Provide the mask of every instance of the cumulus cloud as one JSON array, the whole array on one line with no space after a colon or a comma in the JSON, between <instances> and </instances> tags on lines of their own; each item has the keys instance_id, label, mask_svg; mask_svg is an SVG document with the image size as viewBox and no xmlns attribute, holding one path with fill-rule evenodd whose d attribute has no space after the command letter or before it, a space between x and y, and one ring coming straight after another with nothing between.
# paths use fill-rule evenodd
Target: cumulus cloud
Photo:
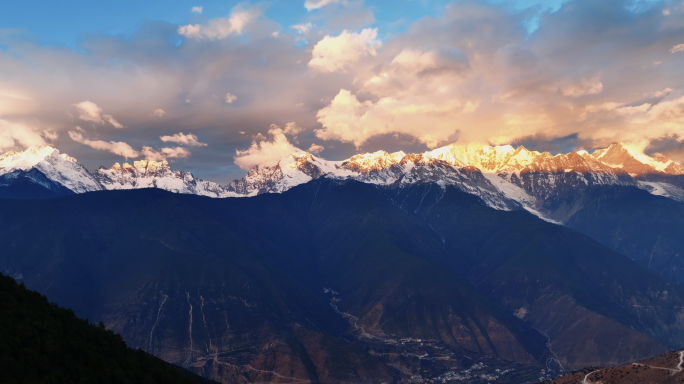
<instances>
[{"instance_id":1,"label":"cumulus cloud","mask_svg":"<svg viewBox=\"0 0 684 384\"><path fill-rule=\"evenodd\" d=\"M152 113L153 116L158 117L162 117L167 113L162 109L155 109Z\"/></svg>"},{"instance_id":2,"label":"cumulus cloud","mask_svg":"<svg viewBox=\"0 0 684 384\"><path fill-rule=\"evenodd\" d=\"M259 165L273 166L284 157L294 153L302 153L304 152L291 144L285 135L285 131L273 124L267 133L272 136L271 141L261 135L256 138L248 149L244 150L236 150L236 156L234 159L235 164L241 168L247 170Z\"/></svg>"},{"instance_id":3,"label":"cumulus cloud","mask_svg":"<svg viewBox=\"0 0 684 384\"><path fill-rule=\"evenodd\" d=\"M76 107L79 114L79 118L84 121L92 122L98 124L103 124L108 123L115 127L120 129L124 127L118 121L114 119L112 115L102 113L102 109L96 104L90 101L84 101L78 103L74 105Z\"/></svg>"},{"instance_id":4,"label":"cumulus cloud","mask_svg":"<svg viewBox=\"0 0 684 384\"><path fill-rule=\"evenodd\" d=\"M376 49L382 45L377 38L377 29L363 29L360 33L356 33L345 30L338 36L326 36L315 45L312 54L312 58L307 65L313 69L325 73L329 73L339 71L344 71L348 66L357 62L366 56L370 55L377 56Z\"/></svg>"},{"instance_id":5,"label":"cumulus cloud","mask_svg":"<svg viewBox=\"0 0 684 384\"><path fill-rule=\"evenodd\" d=\"M305 0L304 7L308 10L306 11L310 11L321 8L325 6L331 4L338 3L341 1L339 0Z\"/></svg>"},{"instance_id":6,"label":"cumulus cloud","mask_svg":"<svg viewBox=\"0 0 684 384\"><path fill-rule=\"evenodd\" d=\"M670 53L684 52L684 44L680 44L676 45L669 50Z\"/></svg>"},{"instance_id":7,"label":"cumulus cloud","mask_svg":"<svg viewBox=\"0 0 684 384\"><path fill-rule=\"evenodd\" d=\"M430 148L453 141L504 144L532 135L553 138L576 134L582 146L604 145L613 141L634 141L641 135L652 141L660 135L684 138L684 127L677 137L676 124L663 124L664 118L653 118L655 105L639 100L645 97L667 97L662 103L670 99L673 84L665 79L649 84L656 70L652 63L664 60L655 46L670 48L672 39L667 33L659 43L639 42L638 36L659 34L659 18L644 18L635 29L622 29L633 15L616 2L598 4L580 0L568 2L562 11L545 14L538 30L531 37L514 14L504 12L501 8L470 3L453 4L447 7L443 17L418 20L403 34L384 42L374 55L359 56L354 66L346 65L347 71L353 76L350 86L343 86L332 99L316 113L322 128L315 131L318 138L353 143L358 149L373 136L398 133L412 136ZM605 14L619 14L613 23L596 35L582 29L581 25L600 25ZM607 52L602 49L607 45L622 45L618 51ZM625 71L626 61L633 67ZM344 66L330 66L331 71ZM423 44L430 40L429 49Z\"/></svg>"},{"instance_id":8,"label":"cumulus cloud","mask_svg":"<svg viewBox=\"0 0 684 384\"><path fill-rule=\"evenodd\" d=\"M419 95L398 98L390 97L384 97L374 103L370 101L361 102L350 91L342 89L333 100L330 105L318 111L317 117L323 128L316 131L316 136L324 140L336 140L352 143L358 148L371 137L378 135L390 133L403 133L414 136L431 148L443 144L445 139L455 140L460 127L455 123L460 115L468 114L477 109L479 101L464 101L455 98L440 100L432 95Z\"/></svg>"},{"instance_id":9,"label":"cumulus cloud","mask_svg":"<svg viewBox=\"0 0 684 384\"><path fill-rule=\"evenodd\" d=\"M201 6L194 6L191 8L191 12L194 13L202 14L203 12L203 7Z\"/></svg>"},{"instance_id":10,"label":"cumulus cloud","mask_svg":"<svg viewBox=\"0 0 684 384\"><path fill-rule=\"evenodd\" d=\"M23 147L27 147L43 145L46 144L41 134L26 126L21 124L11 122L6 120L0 119L0 150L5 150L10 149L18 145ZM44 131L43 135L49 135L48 131Z\"/></svg>"},{"instance_id":11,"label":"cumulus cloud","mask_svg":"<svg viewBox=\"0 0 684 384\"><path fill-rule=\"evenodd\" d=\"M172 135L160 136L160 139L164 142L173 142L179 144L190 146L206 146L209 144L199 142L197 136L193 134L184 134L182 132Z\"/></svg>"},{"instance_id":12,"label":"cumulus cloud","mask_svg":"<svg viewBox=\"0 0 684 384\"><path fill-rule=\"evenodd\" d=\"M171 148L165 147L157 151L151 147L147 146L143 146L141 153L147 160L158 161L162 161L171 158L186 158L190 156L191 152L184 148L180 147Z\"/></svg>"},{"instance_id":13,"label":"cumulus cloud","mask_svg":"<svg viewBox=\"0 0 684 384\"><path fill-rule=\"evenodd\" d=\"M376 101L370 100L361 101L350 90L341 89L330 104L317 112L317 120L324 127L316 131L316 136L325 140L336 140L353 143L357 148L373 136L391 133L401 133L413 136L430 147L434 147L450 139L455 140L463 127L458 123L464 116L469 115L477 109L481 101L479 95L467 95L460 85L471 70L467 55L462 50L450 48L428 50L413 48L403 48L398 53L383 59L389 63L382 66L382 71L374 71L368 74L359 93L376 96Z\"/></svg>"},{"instance_id":14,"label":"cumulus cloud","mask_svg":"<svg viewBox=\"0 0 684 384\"><path fill-rule=\"evenodd\" d=\"M661 101L654 104L646 103L634 106L615 103L605 103L601 105L588 107L587 123L593 126L595 130L591 136L593 140L608 142L620 141L628 143L640 149L646 148L650 142L668 138L681 140L684 136L684 90L678 90L671 93Z\"/></svg>"},{"instance_id":15,"label":"cumulus cloud","mask_svg":"<svg viewBox=\"0 0 684 384\"><path fill-rule=\"evenodd\" d=\"M224 39L232 35L240 35L246 26L251 23L264 13L262 6L255 6L247 9L243 4L239 4L233 7L228 18L217 18L211 19L204 25L196 24L192 25L190 24L182 26L178 28L178 33L189 38L200 40L217 40Z\"/></svg>"},{"instance_id":16,"label":"cumulus cloud","mask_svg":"<svg viewBox=\"0 0 684 384\"><path fill-rule=\"evenodd\" d=\"M307 152L315 154L317 154L321 152L325 149L323 146L312 143L312 144L307 151Z\"/></svg>"},{"instance_id":17,"label":"cumulus cloud","mask_svg":"<svg viewBox=\"0 0 684 384\"><path fill-rule=\"evenodd\" d=\"M237 98L235 95L234 95L230 93L226 93L225 98L225 102L229 104L231 104L238 99Z\"/></svg>"},{"instance_id":18,"label":"cumulus cloud","mask_svg":"<svg viewBox=\"0 0 684 384\"><path fill-rule=\"evenodd\" d=\"M296 135L304 130L303 128L299 126L294 122L288 122L290 123L286 123L282 131L286 134L292 135ZM271 128L279 128L275 125L271 125Z\"/></svg>"},{"instance_id":19,"label":"cumulus cloud","mask_svg":"<svg viewBox=\"0 0 684 384\"><path fill-rule=\"evenodd\" d=\"M68 134L73 141L83 144L95 149L107 151L126 158L135 158L139 156L139 152L135 150L128 144L124 142L107 141L99 140L92 140L84 138L80 132L74 131L69 131Z\"/></svg>"}]
</instances>

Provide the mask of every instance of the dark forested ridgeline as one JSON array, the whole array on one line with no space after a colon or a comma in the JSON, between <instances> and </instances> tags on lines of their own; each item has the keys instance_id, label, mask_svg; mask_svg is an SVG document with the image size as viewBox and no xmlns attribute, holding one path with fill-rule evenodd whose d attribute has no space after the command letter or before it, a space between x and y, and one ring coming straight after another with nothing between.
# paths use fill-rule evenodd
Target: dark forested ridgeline
<instances>
[{"instance_id":1,"label":"dark forested ridgeline","mask_svg":"<svg viewBox=\"0 0 684 384\"><path fill-rule=\"evenodd\" d=\"M169 364L143 351L129 349L119 335L105 329L103 324L96 326L76 317L73 311L48 302L47 298L37 292L26 289L23 284L17 284L13 278L0 274L0 382L16 384L109 383L113 384L124 383L177 383L181 384L202 383L208 384L212 381L198 377L187 371Z\"/></svg>"}]
</instances>

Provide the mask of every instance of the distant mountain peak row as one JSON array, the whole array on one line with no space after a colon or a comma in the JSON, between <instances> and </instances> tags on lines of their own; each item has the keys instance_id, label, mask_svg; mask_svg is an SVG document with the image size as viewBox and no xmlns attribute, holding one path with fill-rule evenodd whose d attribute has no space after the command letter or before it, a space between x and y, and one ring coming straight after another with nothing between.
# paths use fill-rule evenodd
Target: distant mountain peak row
<instances>
[{"instance_id":1,"label":"distant mountain peak row","mask_svg":"<svg viewBox=\"0 0 684 384\"><path fill-rule=\"evenodd\" d=\"M294 153L281 159L277 164L264 164L254 167L242 179L238 179L225 186L195 178L188 172L172 170L166 161L145 160L122 164L116 163L110 168L101 167L91 174L73 158L49 146L33 147L21 152L10 151L0 156L0 187L10 186L19 179L51 189L63 188L74 193L102 190L150 188L159 188L173 192L216 197L242 197L274 192L279 193L322 176L340 179L351 179L387 187L399 187L403 185L424 182L456 186L465 192L477 195L492 208L508 210L522 207L546 219L563 222L563 217L551 217L545 212L544 205L555 195L570 188L580 189L597 185L623 185L637 187L679 201L684 201L684 166L662 157L653 158L617 142L606 148L596 150L591 154L583 150L555 156L545 152L530 151L523 147L453 144L420 154L408 154L401 151L393 153L382 151L360 154L341 161L329 161L304 151Z\"/></svg>"}]
</instances>

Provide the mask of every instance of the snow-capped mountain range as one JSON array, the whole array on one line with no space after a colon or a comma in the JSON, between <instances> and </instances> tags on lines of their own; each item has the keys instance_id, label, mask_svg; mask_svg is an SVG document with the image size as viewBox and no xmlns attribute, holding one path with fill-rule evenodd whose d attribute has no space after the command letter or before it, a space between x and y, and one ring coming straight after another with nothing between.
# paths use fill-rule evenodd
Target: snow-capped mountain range
<instances>
[{"instance_id":1,"label":"snow-capped mountain range","mask_svg":"<svg viewBox=\"0 0 684 384\"><path fill-rule=\"evenodd\" d=\"M22 152L10 151L0 156L0 186L8 185L18 178L25 177L34 183L50 189L63 187L75 193L81 193L103 189L102 185L75 159L65 154L60 154L59 151L49 146L43 146L29 148Z\"/></svg>"},{"instance_id":2,"label":"snow-capped mountain range","mask_svg":"<svg viewBox=\"0 0 684 384\"><path fill-rule=\"evenodd\" d=\"M172 170L166 161L159 162L147 160L119 164L90 173L74 159L50 146L34 147L21 152L8 152L0 157L0 187L12 185L13 180L23 178L49 189L63 187L75 193L103 190L148 188L160 188L173 192L215 197L244 197L267 193L278 193L320 177L328 177L342 180L351 179L388 188L397 188L414 183L434 183L443 186L450 185L481 198L485 204L497 209L508 210L523 208L547 220L562 222L573 210L573 201L587 188L604 185L617 185L639 187L653 194L684 202L684 191L679 185L684 177L684 167L673 161L660 157L654 158L617 143L591 153L580 151L554 155L527 150L523 147L454 144L419 154L377 152L360 154L341 161L329 161L303 151L297 152L283 158L276 164L265 164L254 167L241 179L236 180L225 186L195 178L188 172Z\"/></svg>"}]
</instances>

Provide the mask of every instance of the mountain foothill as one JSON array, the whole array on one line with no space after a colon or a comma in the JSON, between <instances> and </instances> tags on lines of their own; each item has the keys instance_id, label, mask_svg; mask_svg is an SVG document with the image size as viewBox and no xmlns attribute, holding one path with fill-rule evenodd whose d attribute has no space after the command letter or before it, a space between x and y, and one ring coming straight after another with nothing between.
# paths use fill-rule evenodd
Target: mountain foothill
<instances>
[{"instance_id":1,"label":"mountain foothill","mask_svg":"<svg viewBox=\"0 0 684 384\"><path fill-rule=\"evenodd\" d=\"M589 367L609 367L652 358L684 347L684 238L684 168L672 160L649 157L618 142L604 149L553 155L510 146L493 147L455 144L418 154L377 152L357 155L343 161L329 161L304 151L294 153L273 164L261 164L226 186L196 178L189 172L172 170L168 162L140 161L89 172L75 159L48 146L7 153L0 157L0 271L42 294L57 305L73 309L74 316L101 323L133 349L138 349L211 380L224 383L445 383L449 382L532 383L570 373L578 377Z\"/></svg>"}]
</instances>

